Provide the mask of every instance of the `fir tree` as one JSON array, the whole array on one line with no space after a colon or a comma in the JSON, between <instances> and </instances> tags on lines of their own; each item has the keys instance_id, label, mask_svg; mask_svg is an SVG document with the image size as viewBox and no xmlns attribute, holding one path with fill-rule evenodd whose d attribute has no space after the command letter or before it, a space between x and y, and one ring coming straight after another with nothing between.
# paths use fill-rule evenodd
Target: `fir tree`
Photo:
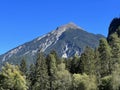
<instances>
[{"instance_id":1,"label":"fir tree","mask_svg":"<svg viewBox=\"0 0 120 90\"><path fill-rule=\"evenodd\" d=\"M35 72L35 66L36 65L32 64L31 63L28 76L29 86L29 90L32 90L33 85L36 83L35 75L36 77Z\"/></svg>"},{"instance_id":2,"label":"fir tree","mask_svg":"<svg viewBox=\"0 0 120 90\"><path fill-rule=\"evenodd\" d=\"M82 53L81 57L80 57L82 65L81 67L83 71L81 72L88 74L95 74L95 65L94 54L94 50L89 47L86 47L84 53Z\"/></svg>"},{"instance_id":3,"label":"fir tree","mask_svg":"<svg viewBox=\"0 0 120 90\"><path fill-rule=\"evenodd\" d=\"M70 66L70 71L72 74L77 73L78 73L79 69L78 66L79 62L78 64L79 58L78 56L74 56L71 61Z\"/></svg>"},{"instance_id":4,"label":"fir tree","mask_svg":"<svg viewBox=\"0 0 120 90\"><path fill-rule=\"evenodd\" d=\"M50 90L55 90L56 86L56 77L57 69L56 60L53 54L49 54L46 59L47 59L48 72L49 78Z\"/></svg>"},{"instance_id":5,"label":"fir tree","mask_svg":"<svg viewBox=\"0 0 120 90\"><path fill-rule=\"evenodd\" d=\"M101 77L107 76L107 75L111 74L111 66L112 68L111 63L111 50L108 44L106 39L102 39L100 40L99 49L98 47L100 61L101 72L99 73L101 73Z\"/></svg>"},{"instance_id":6,"label":"fir tree","mask_svg":"<svg viewBox=\"0 0 120 90\"><path fill-rule=\"evenodd\" d=\"M82 59L83 56L79 59L79 62L78 62L78 73L80 73L81 74L84 73L84 65ZM83 54L82 54L83 55Z\"/></svg>"},{"instance_id":7,"label":"fir tree","mask_svg":"<svg viewBox=\"0 0 120 90\"><path fill-rule=\"evenodd\" d=\"M27 67L25 59L22 59L22 60L19 67L20 67L20 69L23 74L27 75Z\"/></svg>"},{"instance_id":8,"label":"fir tree","mask_svg":"<svg viewBox=\"0 0 120 90\"><path fill-rule=\"evenodd\" d=\"M46 61L44 56L41 52L38 56L35 66L35 78L34 83L35 81L33 88L33 90L48 90L49 86L49 76L48 75Z\"/></svg>"},{"instance_id":9,"label":"fir tree","mask_svg":"<svg viewBox=\"0 0 120 90\"><path fill-rule=\"evenodd\" d=\"M94 53L95 53L94 57L95 63L95 75L97 79L97 81L98 87L101 83L101 77L100 73L101 69L101 65L100 61L98 48L95 48Z\"/></svg>"},{"instance_id":10,"label":"fir tree","mask_svg":"<svg viewBox=\"0 0 120 90\"><path fill-rule=\"evenodd\" d=\"M115 69L116 62L118 64L120 64L120 57L119 59L120 55L120 38L119 38L117 33L116 32L114 33L109 37L109 41L108 41L110 46L112 50L111 49L112 55L111 59L112 57L112 70L116 70Z\"/></svg>"}]
</instances>

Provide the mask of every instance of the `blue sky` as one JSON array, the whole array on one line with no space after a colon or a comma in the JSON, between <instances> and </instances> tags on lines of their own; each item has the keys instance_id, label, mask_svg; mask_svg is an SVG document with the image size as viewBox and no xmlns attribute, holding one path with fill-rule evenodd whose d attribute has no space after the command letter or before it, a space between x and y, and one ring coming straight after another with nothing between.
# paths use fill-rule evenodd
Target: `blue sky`
<instances>
[{"instance_id":1,"label":"blue sky","mask_svg":"<svg viewBox=\"0 0 120 90\"><path fill-rule=\"evenodd\" d=\"M71 22L73 22L79 26L83 28L87 31L92 33L99 34L97 33L107 36L108 28L109 25L111 21L114 17L120 17L120 0L0 0L0 54L2 54L11 49L15 47L33 39L37 37L47 33L53 30L58 26Z\"/></svg>"}]
</instances>

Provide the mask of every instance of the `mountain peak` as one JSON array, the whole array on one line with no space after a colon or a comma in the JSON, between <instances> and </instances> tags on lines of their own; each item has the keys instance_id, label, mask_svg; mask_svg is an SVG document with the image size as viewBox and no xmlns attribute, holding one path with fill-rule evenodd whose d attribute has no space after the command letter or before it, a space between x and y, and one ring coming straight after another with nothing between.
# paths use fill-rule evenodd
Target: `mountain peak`
<instances>
[{"instance_id":1,"label":"mountain peak","mask_svg":"<svg viewBox=\"0 0 120 90\"><path fill-rule=\"evenodd\" d=\"M71 28L71 29L75 29L79 28L79 29L81 28L72 22L69 23L58 27L57 27L56 31L59 32L63 32Z\"/></svg>"},{"instance_id":2,"label":"mountain peak","mask_svg":"<svg viewBox=\"0 0 120 90\"><path fill-rule=\"evenodd\" d=\"M56 35L57 40L62 34L63 33L67 30L74 29L72 30L77 29L81 29L81 28L72 22L69 23L58 27L57 28L57 29L51 32L52 34Z\"/></svg>"},{"instance_id":3,"label":"mountain peak","mask_svg":"<svg viewBox=\"0 0 120 90\"><path fill-rule=\"evenodd\" d=\"M70 21L67 25L66 23L66 26L73 27L78 27L75 23L71 22Z\"/></svg>"},{"instance_id":4,"label":"mountain peak","mask_svg":"<svg viewBox=\"0 0 120 90\"><path fill-rule=\"evenodd\" d=\"M73 28L71 29L81 28L79 27L75 24L76 23L70 22L69 23L62 26L60 26L60 28L64 28L66 29Z\"/></svg>"}]
</instances>

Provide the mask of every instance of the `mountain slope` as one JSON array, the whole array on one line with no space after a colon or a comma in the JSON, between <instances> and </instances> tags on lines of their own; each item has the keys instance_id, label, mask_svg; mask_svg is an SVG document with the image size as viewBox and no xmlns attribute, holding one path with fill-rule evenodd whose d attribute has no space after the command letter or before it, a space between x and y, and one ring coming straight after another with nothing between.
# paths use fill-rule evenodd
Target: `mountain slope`
<instances>
[{"instance_id":1,"label":"mountain slope","mask_svg":"<svg viewBox=\"0 0 120 90\"><path fill-rule=\"evenodd\" d=\"M76 54L80 55L84 50L84 48L87 46L91 46L89 47L95 48L97 45L98 47L99 39L105 37L101 35L97 35L90 33L89 33L85 31L73 23L70 23L59 27L55 30L47 34L37 38L31 41L17 47L0 56L1 64L7 61L10 62L15 63L19 63L23 57L25 58L28 64L29 64L35 61L36 55L37 52L40 51L46 53L44 54L48 54L51 50L55 50L61 58L62 57L67 58L72 56Z\"/></svg>"}]
</instances>

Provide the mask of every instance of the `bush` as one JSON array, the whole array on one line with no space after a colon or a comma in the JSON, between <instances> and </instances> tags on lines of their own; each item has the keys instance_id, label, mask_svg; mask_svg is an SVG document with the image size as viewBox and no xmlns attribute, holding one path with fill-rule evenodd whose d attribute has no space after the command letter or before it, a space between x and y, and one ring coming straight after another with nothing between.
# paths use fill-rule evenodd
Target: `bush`
<instances>
[{"instance_id":1,"label":"bush","mask_svg":"<svg viewBox=\"0 0 120 90\"><path fill-rule=\"evenodd\" d=\"M89 76L85 74L81 75L82 74L74 74L73 77L73 89L76 90L97 90L96 79L96 77L92 75L90 76Z\"/></svg>"}]
</instances>

